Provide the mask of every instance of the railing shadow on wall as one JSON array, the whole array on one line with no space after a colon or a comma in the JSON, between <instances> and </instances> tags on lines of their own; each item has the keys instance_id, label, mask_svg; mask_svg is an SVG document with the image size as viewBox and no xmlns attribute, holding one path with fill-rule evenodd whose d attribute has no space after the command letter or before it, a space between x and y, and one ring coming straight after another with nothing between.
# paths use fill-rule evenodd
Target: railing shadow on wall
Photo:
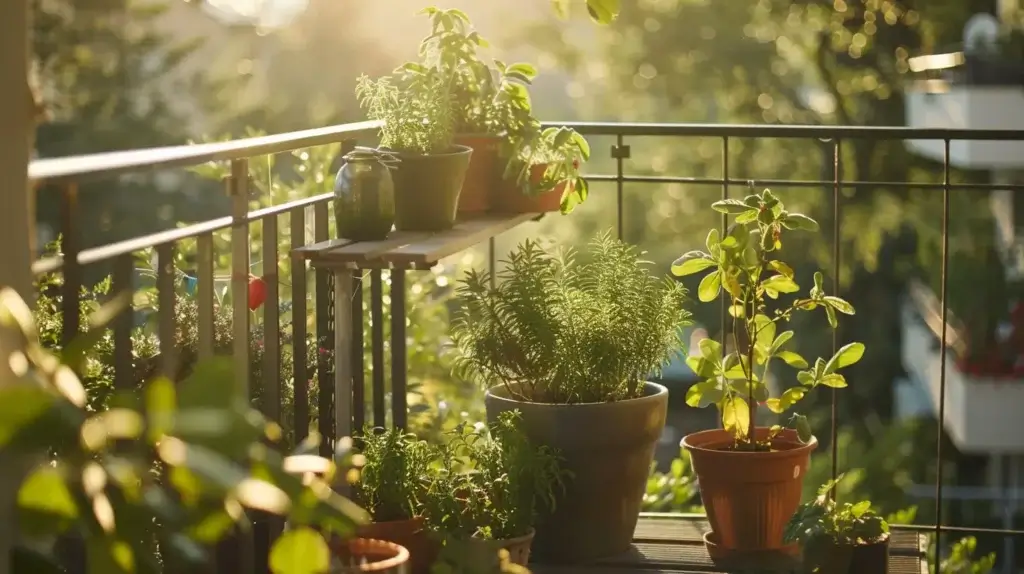
<instances>
[{"instance_id":1,"label":"railing shadow on wall","mask_svg":"<svg viewBox=\"0 0 1024 574\"><path fill-rule=\"evenodd\" d=\"M290 230L289 251L306 246L307 211L312 210L313 242L328 241L332 194L328 193L250 211L250 159L340 142L343 151L375 139L378 122L361 122L277 135L213 143L32 161L28 176L36 188L55 187L60 193L61 254L37 260L32 269L36 276L60 273L61 342L70 342L86 322L80 306L84 267L103 263L113 268L111 293L135 292L137 275L133 256L142 250L155 249L156 316L159 350L156 374L177 375L182 357L176 343L178 284L175 267L175 249L183 240L195 240L195 297L199 359L215 354L215 232L230 230L231 351L237 382L252 394L259 393L262 411L273 420L282 422L281 301L276 266L265 267L266 304L262 305L263 350L259 388L251 388L250 225L261 223L263 260L276 262L282 253L278 238L286 213ZM617 232L622 239L624 185L631 183L662 184L670 183L720 186L722 198L739 195L752 179L731 174L729 142L762 138L817 140L830 149L832 180L756 179L758 185L830 190L834 222L831 241L833 290L838 291L841 257L839 224L845 188L931 189L942 194L942 264L938 316L947 321L950 195L952 189L1024 191L1024 185L955 183L950 180L949 146L955 140L1024 141L1022 132L870 127L588 123L564 123L584 135L614 137L610 155L616 172L589 175L588 180L615 184ZM231 215L99 247L81 250L81 234L75 215L81 200L77 183L167 168L186 168L210 162L230 163L230 174L224 183L231 202ZM305 437L314 416L322 437L321 450L328 457L337 438L335 417L339 411L353 414L343 428L359 428L365 417L363 275L353 272L351 289L352 351L348 358L319 352L313 368L320 383L313 414L306 384L294 384L290 425L297 441ZM945 153L940 183L843 180L843 143L858 140L913 140L941 140ZM330 272L315 270L311 306L305 261L293 260L290 276L292 380L300 383L313 377L307 360L311 341L322 349L334 349L335 291ZM722 152L721 177L647 176L626 174L625 162L630 156L630 139L639 138L717 138ZM218 550L218 572L267 572L267 550L282 524L261 524L251 537L237 538ZM371 387L376 422L383 419L385 390L382 370L385 350L380 316L384 292L379 268L371 273L370 308L374 322L370 345L375 374ZM114 388L131 390L137 384L132 345L134 318L130 308L112 323ZM936 524L897 526L933 533L984 533L1022 536L1024 531L962 528L942 525L943 465L938 463L935 488ZM391 302L399 319L391 327L392 348L397 354L405 349L404 271L396 271L391 280ZM944 420L947 337L942 329L939 420ZM833 477L837 471L836 411L838 398L833 388L830 450ZM352 360L351 381L335 381L335 361ZM393 389L404 389L405 360L394 358ZM336 387L353 391L352 409L336 409ZM305 317L315 315L314 333L308 333ZM391 418L396 425L405 426L404 411ZM84 567L85 560L70 560L71 571ZM488 262L494 266L494 240L490 240ZM405 410L405 400L392 401L392 409ZM939 439L936 460L941 463L943 441ZM724 334L727 313L723 302L721 317ZM721 222L723 233L730 222L723 214ZM838 347L838 334L833 334L833 347Z\"/></svg>"}]
</instances>

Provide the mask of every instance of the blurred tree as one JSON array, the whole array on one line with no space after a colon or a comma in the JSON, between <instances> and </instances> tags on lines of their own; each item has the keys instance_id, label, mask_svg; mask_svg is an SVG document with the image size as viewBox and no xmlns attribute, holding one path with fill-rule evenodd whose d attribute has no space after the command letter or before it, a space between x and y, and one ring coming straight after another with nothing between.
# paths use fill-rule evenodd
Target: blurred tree
<instances>
[{"instance_id":1,"label":"blurred tree","mask_svg":"<svg viewBox=\"0 0 1024 574\"><path fill-rule=\"evenodd\" d=\"M181 69L184 62L195 54L202 43L201 39L181 40L159 29L158 22L172 6L167 1L106 0L33 0L34 17L33 50L50 119L37 127L36 153L40 157L53 157L186 143L197 118L216 121L233 107L207 108L215 99L227 99L238 87L238 77L219 79ZM225 204L219 186L179 172L163 172L83 184L75 221L84 248L173 227L176 222L194 220ZM50 189L40 189L37 218L57 232L59 195Z\"/></svg>"}]
</instances>

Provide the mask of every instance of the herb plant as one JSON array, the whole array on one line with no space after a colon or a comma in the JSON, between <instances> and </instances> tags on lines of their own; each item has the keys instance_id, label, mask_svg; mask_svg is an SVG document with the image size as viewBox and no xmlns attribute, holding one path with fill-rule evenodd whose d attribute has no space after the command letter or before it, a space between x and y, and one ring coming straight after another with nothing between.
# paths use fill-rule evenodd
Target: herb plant
<instances>
[{"instance_id":1,"label":"herb plant","mask_svg":"<svg viewBox=\"0 0 1024 574\"><path fill-rule=\"evenodd\" d=\"M360 437L362 454L366 458L354 490L357 498L377 522L411 519L419 514L419 508L430 481L430 466L436 455L435 448L411 435L396 429L367 428Z\"/></svg>"},{"instance_id":2,"label":"herb plant","mask_svg":"<svg viewBox=\"0 0 1024 574\"><path fill-rule=\"evenodd\" d=\"M791 230L817 231L819 225L807 215L787 211L782 202L768 189L745 198L718 201L711 206L717 211L735 216L735 222L724 238L713 228L706 238L707 251L689 251L672 265L673 275L685 276L711 269L699 284L698 297L702 302L711 302L721 294L727 298L729 314L732 318L731 337L734 351L724 352L721 344L708 338L700 342L700 356L687 358L687 364L704 380L691 387L686 396L687 405L698 407L717 405L725 429L734 435L734 448L742 450L768 450L772 440L783 428L777 424L771 427L768 438L758 441L755 437L756 412L760 403L776 414L783 413L819 385L840 389L847 386L846 378L837 371L859 361L866 349L862 343L851 343L841 348L829 359L817 358L812 367L802 356L786 347L795 334L792 330L778 331L796 312L823 308L832 329L838 326L837 313L854 315L854 306L839 297L825 294L821 272L814 273L814 284L806 297L798 296L787 305L769 307L769 302L800 291L791 266L775 258L781 249L783 232ZM788 388L777 397L770 397L765 378L773 358L799 370L796 376L799 385ZM794 413L791 419L801 441L811 440L811 429L805 417Z\"/></svg>"},{"instance_id":3,"label":"herb plant","mask_svg":"<svg viewBox=\"0 0 1024 574\"><path fill-rule=\"evenodd\" d=\"M837 479L829 481L818 490L818 496L813 500L802 505L790 520L784 531L784 540L788 543L802 542L805 560L812 566L824 563L835 546L846 547L866 545L880 542L888 536L889 528L888 522L872 510L870 501L862 501L855 503L837 503L828 494L844 476L840 475Z\"/></svg>"},{"instance_id":4,"label":"herb plant","mask_svg":"<svg viewBox=\"0 0 1024 574\"><path fill-rule=\"evenodd\" d=\"M456 291L462 305L453 319L452 340L456 351L453 366L460 377L474 377L489 385L503 384L511 397L531 402L554 403L590 403L622 400L641 396L647 376L658 373L674 354L682 351L679 328L687 324L690 314L683 307L687 294L681 283L651 273L641 251L604 233L591 241L588 261L579 260L573 250L545 251L536 242L526 241L510 253L493 287L489 274L470 271Z\"/></svg>"}]
</instances>

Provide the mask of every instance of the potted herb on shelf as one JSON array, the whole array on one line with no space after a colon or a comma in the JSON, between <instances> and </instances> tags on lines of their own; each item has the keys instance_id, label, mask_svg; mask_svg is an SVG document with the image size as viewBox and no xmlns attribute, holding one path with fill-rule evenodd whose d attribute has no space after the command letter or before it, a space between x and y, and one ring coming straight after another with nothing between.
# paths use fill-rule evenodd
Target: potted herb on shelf
<instances>
[{"instance_id":1,"label":"potted herb on shelf","mask_svg":"<svg viewBox=\"0 0 1024 574\"><path fill-rule=\"evenodd\" d=\"M573 129L565 127L551 127L538 131L529 137L525 137L516 144L511 160L507 163L504 181L495 200L497 210L508 213L547 212L558 211L567 215L578 205L586 200L589 192L589 184L580 174L580 165L590 159L590 148L586 139Z\"/></svg>"},{"instance_id":2,"label":"potted herb on shelf","mask_svg":"<svg viewBox=\"0 0 1024 574\"><path fill-rule=\"evenodd\" d=\"M334 543L331 569L329 574L352 574L364 572L371 572L379 574L403 574L407 572L407 565L410 555L407 549L394 543L381 540L358 538L344 540L339 540Z\"/></svg>"},{"instance_id":3,"label":"potted herb on shelf","mask_svg":"<svg viewBox=\"0 0 1024 574\"><path fill-rule=\"evenodd\" d=\"M464 377L478 379L490 387L485 398L488 419L493 425L506 411L521 411L520 427L531 443L555 448L561 455L567 476L564 490L556 490L554 510L538 515L533 552L543 560L554 562L581 562L625 552L630 546L654 449L665 424L668 391L662 386L645 381L682 348L678 330L690 316L683 308L685 289L677 282L653 275L638 250L605 234L592 241L588 260L578 260L572 251L547 252L530 240L513 250L493 286L487 273L470 272L457 290L461 304L452 326L456 371Z\"/></svg>"},{"instance_id":4,"label":"potted herb on shelf","mask_svg":"<svg viewBox=\"0 0 1024 574\"><path fill-rule=\"evenodd\" d=\"M431 470L430 466L436 457L436 448L394 427L388 430L367 428L360 438L364 463L354 490L357 499L370 514L372 522L359 528L358 537L392 542L409 549L412 572L426 572L436 556L437 547L425 527L421 511L423 497L430 485Z\"/></svg>"},{"instance_id":5,"label":"potted herb on shelf","mask_svg":"<svg viewBox=\"0 0 1024 574\"><path fill-rule=\"evenodd\" d=\"M395 77L384 77L375 81L364 75L357 80L356 94L371 120L382 120L380 147L399 160L393 171L396 229L403 231L443 231L453 227L460 194L473 150L467 147L454 144L451 97L452 78L441 69L408 62L396 71Z\"/></svg>"},{"instance_id":6,"label":"potted herb on shelf","mask_svg":"<svg viewBox=\"0 0 1024 574\"><path fill-rule=\"evenodd\" d=\"M443 562L458 562L463 553L489 555L496 563L499 550L508 550L512 563L525 565L529 560L538 511L553 509L555 492L563 488L563 473L560 456L552 448L531 443L519 425L521 415L516 411L502 412L486 433L482 430L468 430L463 424L453 431L447 444L440 471L424 498L425 515L428 525L446 541L438 559Z\"/></svg>"},{"instance_id":7,"label":"potted herb on shelf","mask_svg":"<svg viewBox=\"0 0 1024 574\"><path fill-rule=\"evenodd\" d=\"M889 526L886 521L871 509L870 501L839 504L828 495L842 478L841 474L836 480L830 481L821 487L815 499L800 506L785 528L785 541L792 543L801 543L803 548L803 563L807 571L825 574L855 574L872 572L885 573L888 569Z\"/></svg>"},{"instance_id":8,"label":"potted herb on shelf","mask_svg":"<svg viewBox=\"0 0 1024 574\"><path fill-rule=\"evenodd\" d=\"M828 360L819 358L812 364L786 346L795 332L780 329L796 312L823 309L832 328L837 327L837 313L852 315L855 309L843 299L824 293L822 273L814 273L814 285L806 296L797 296L787 305L774 302L781 296L799 293L792 268L777 258L786 230L817 230L818 224L807 216L787 211L782 203L769 189L742 199L723 200L713 204L714 210L735 216L735 223L723 238L715 228L706 237L707 252L691 251L673 263L672 272L679 277L710 270L700 283L698 296L702 303L725 297L732 320L731 351L724 350L721 344L708 338L700 342L700 355L687 358L687 363L703 381L692 386L685 397L688 404L695 407L718 406L724 428L697 432L684 437L682 444L689 452L712 530L703 538L713 556L722 557L796 551L783 540L783 526L799 505L803 478L808 468L810 453L817 445L805 416L794 414L790 420L793 428L755 426L759 404L776 414L784 413L815 387L841 388L848 385L840 370L859 361L865 350L862 343L849 343ZM765 377L773 360L797 369L798 384L771 398Z\"/></svg>"}]
</instances>

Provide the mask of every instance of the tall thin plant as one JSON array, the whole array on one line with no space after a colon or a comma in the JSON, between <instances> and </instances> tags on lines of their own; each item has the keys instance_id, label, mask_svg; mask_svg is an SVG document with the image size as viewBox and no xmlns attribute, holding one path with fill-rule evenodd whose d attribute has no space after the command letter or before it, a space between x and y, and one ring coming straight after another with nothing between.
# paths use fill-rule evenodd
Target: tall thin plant
<instances>
[{"instance_id":1,"label":"tall thin plant","mask_svg":"<svg viewBox=\"0 0 1024 574\"><path fill-rule=\"evenodd\" d=\"M672 272L679 277L710 270L700 283L697 296L701 302L712 302L721 295L726 298L731 322L730 334L733 350L725 353L721 344L708 338L700 342L700 355L687 358L687 364L704 380L691 387L686 396L687 404L697 407L718 406L724 429L732 432L737 450L765 450L782 429L780 425L772 426L767 436L759 439L755 434L755 422L759 403L778 415L784 413L813 389L820 386L843 388L848 383L839 370L858 362L865 352L864 344L856 342L843 346L829 359L818 358L812 365L787 346L794 336L794 330L779 331L779 326L788 323L796 312L823 309L832 330L838 327L838 314L853 315L855 311L851 304L838 296L826 294L822 272L814 272L814 285L805 297L797 295L800 290L791 267L776 258L781 249L783 233L793 230L817 231L818 223L808 216L786 210L780 199L767 189L743 198L717 201L712 206L716 211L734 216L734 223L723 238L717 229L710 230L706 240L707 251L689 251L673 263ZM771 397L766 381L774 358L798 370L795 378L799 384L788 388L776 397ZM802 442L811 440L811 426L803 415L793 414L790 420ZM768 305L784 295L795 296L787 305Z\"/></svg>"}]
</instances>

